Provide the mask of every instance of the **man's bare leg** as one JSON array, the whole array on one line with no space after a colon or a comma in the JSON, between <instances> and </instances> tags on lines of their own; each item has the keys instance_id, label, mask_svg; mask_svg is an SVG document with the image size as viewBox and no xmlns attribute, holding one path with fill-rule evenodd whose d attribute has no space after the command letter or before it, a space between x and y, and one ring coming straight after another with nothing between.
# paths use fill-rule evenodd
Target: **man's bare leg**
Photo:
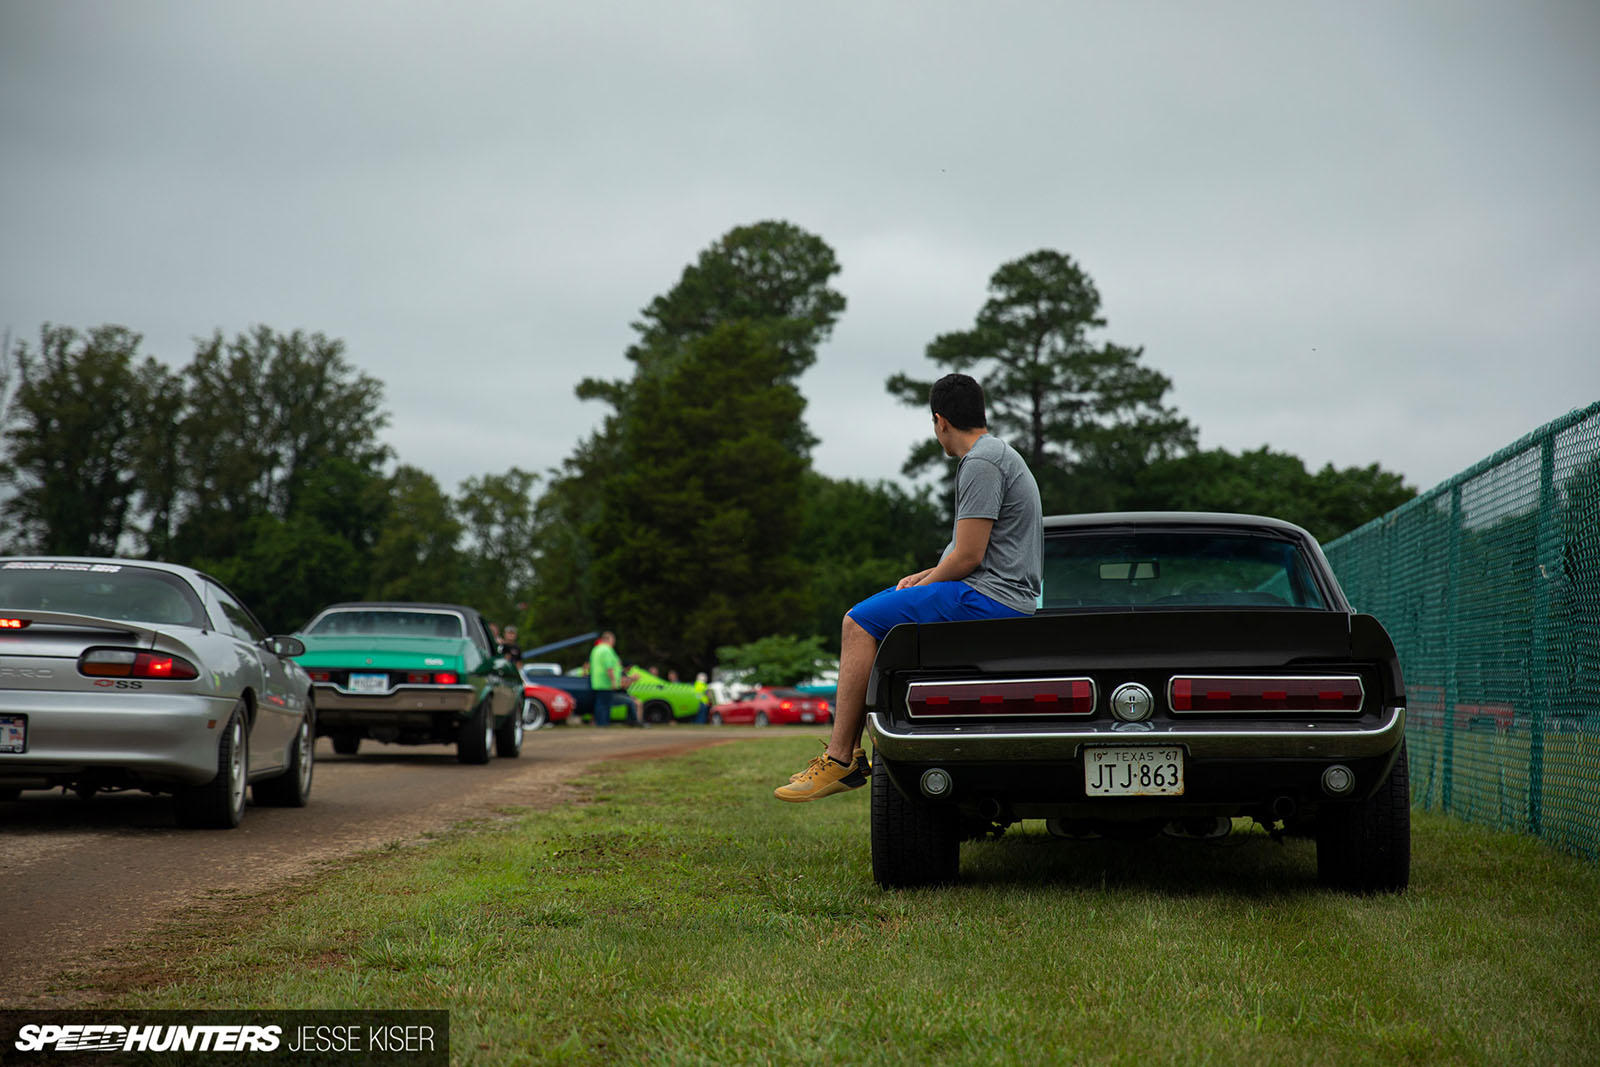
<instances>
[{"instance_id":1,"label":"man's bare leg","mask_svg":"<svg viewBox=\"0 0 1600 1067\"><path fill-rule=\"evenodd\" d=\"M866 688L878 641L846 615L842 627L839 681L832 729L825 756L813 758L804 770L791 777L788 783L773 790L778 800L804 802L862 787L870 782L870 774L864 758L858 762L854 753L863 733Z\"/></svg>"},{"instance_id":2,"label":"man's bare leg","mask_svg":"<svg viewBox=\"0 0 1600 1067\"><path fill-rule=\"evenodd\" d=\"M834 719L827 754L841 763L852 763L854 750L860 743L864 728L866 688L879 642L846 614L842 623L840 660Z\"/></svg>"}]
</instances>

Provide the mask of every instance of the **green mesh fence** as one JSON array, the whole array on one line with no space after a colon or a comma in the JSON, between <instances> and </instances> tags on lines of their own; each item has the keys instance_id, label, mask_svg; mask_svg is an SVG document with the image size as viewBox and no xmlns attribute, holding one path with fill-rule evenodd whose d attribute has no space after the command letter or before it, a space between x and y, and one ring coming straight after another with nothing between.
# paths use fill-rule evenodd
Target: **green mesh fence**
<instances>
[{"instance_id":1,"label":"green mesh fence","mask_svg":"<svg viewBox=\"0 0 1600 1067\"><path fill-rule=\"evenodd\" d=\"M1600 857L1600 402L1549 424L1405 505L1326 545L1325 551L1354 607L1379 617L1398 647L1408 694L1408 742L1414 804L1500 828L1525 831L1592 858Z\"/></svg>"}]
</instances>

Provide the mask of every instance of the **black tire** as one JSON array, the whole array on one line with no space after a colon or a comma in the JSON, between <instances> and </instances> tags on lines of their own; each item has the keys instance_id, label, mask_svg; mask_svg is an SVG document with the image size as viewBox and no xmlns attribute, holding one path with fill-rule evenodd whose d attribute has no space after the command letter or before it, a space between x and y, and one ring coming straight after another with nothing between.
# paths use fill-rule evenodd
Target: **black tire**
<instances>
[{"instance_id":1,"label":"black tire","mask_svg":"<svg viewBox=\"0 0 1600 1067\"><path fill-rule=\"evenodd\" d=\"M953 806L932 804L920 798L908 797L897 788L889 776L887 761L875 751L872 766L871 797L871 849L874 878L883 888L908 888L952 883L958 878L961 829L959 814Z\"/></svg>"},{"instance_id":2,"label":"black tire","mask_svg":"<svg viewBox=\"0 0 1600 1067\"><path fill-rule=\"evenodd\" d=\"M230 829L238 826L243 814L248 774L248 734L244 705L242 701L236 707L222 730L218 745L218 769L215 777L204 785L179 789L174 796L175 815L180 826L192 828Z\"/></svg>"},{"instance_id":3,"label":"black tire","mask_svg":"<svg viewBox=\"0 0 1600 1067\"><path fill-rule=\"evenodd\" d=\"M1357 804L1324 811L1317 827L1318 878L1324 886L1363 894L1402 891L1409 885L1410 853L1410 804L1408 758L1404 742L1386 781L1371 797Z\"/></svg>"},{"instance_id":4,"label":"black tire","mask_svg":"<svg viewBox=\"0 0 1600 1067\"><path fill-rule=\"evenodd\" d=\"M757 727L765 727L769 725L769 719L765 712L758 712L755 717L754 724Z\"/></svg>"},{"instance_id":5,"label":"black tire","mask_svg":"<svg viewBox=\"0 0 1600 1067\"><path fill-rule=\"evenodd\" d=\"M310 796L314 771L314 752L315 742L314 711L308 709L301 721L291 748L290 760L283 774L252 784L252 797L259 805L297 808L306 806Z\"/></svg>"},{"instance_id":6,"label":"black tire","mask_svg":"<svg viewBox=\"0 0 1600 1067\"><path fill-rule=\"evenodd\" d=\"M485 701L478 706L471 715L466 718L459 727L457 745L458 761L465 764L488 764L494 739L493 718L489 702Z\"/></svg>"},{"instance_id":7,"label":"black tire","mask_svg":"<svg viewBox=\"0 0 1600 1067\"><path fill-rule=\"evenodd\" d=\"M18 800L22 791L20 788L5 787L7 788L0 788L0 802L9 802Z\"/></svg>"},{"instance_id":8,"label":"black tire","mask_svg":"<svg viewBox=\"0 0 1600 1067\"><path fill-rule=\"evenodd\" d=\"M361 734L347 731L332 733L332 746L336 754L350 756L358 753L362 739Z\"/></svg>"},{"instance_id":9,"label":"black tire","mask_svg":"<svg viewBox=\"0 0 1600 1067\"><path fill-rule=\"evenodd\" d=\"M643 721L650 724L664 724L673 721L673 713L670 705L662 701L651 701L644 706L641 713Z\"/></svg>"},{"instance_id":10,"label":"black tire","mask_svg":"<svg viewBox=\"0 0 1600 1067\"><path fill-rule=\"evenodd\" d=\"M714 711L710 713L709 720L709 724L715 726L719 726L723 725L723 718L721 714Z\"/></svg>"},{"instance_id":11,"label":"black tire","mask_svg":"<svg viewBox=\"0 0 1600 1067\"><path fill-rule=\"evenodd\" d=\"M504 717L502 724L494 730L494 744L496 755L502 758L518 758L522 748L525 730L523 709L520 705Z\"/></svg>"},{"instance_id":12,"label":"black tire","mask_svg":"<svg viewBox=\"0 0 1600 1067\"><path fill-rule=\"evenodd\" d=\"M524 700L523 711L523 727L525 732L534 731L543 727L549 720L548 710L545 704L536 698L529 697Z\"/></svg>"}]
</instances>

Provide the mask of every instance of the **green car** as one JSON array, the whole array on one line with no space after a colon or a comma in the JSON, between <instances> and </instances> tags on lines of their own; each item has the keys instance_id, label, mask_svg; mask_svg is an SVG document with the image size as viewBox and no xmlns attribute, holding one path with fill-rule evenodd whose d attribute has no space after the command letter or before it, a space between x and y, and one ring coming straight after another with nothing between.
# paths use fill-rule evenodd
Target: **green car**
<instances>
[{"instance_id":1,"label":"green car","mask_svg":"<svg viewBox=\"0 0 1600 1067\"><path fill-rule=\"evenodd\" d=\"M647 723L662 723L675 720L693 719L699 712L700 700L691 683L671 682L640 668L633 668L636 679L626 691L639 705L642 720ZM612 708L614 720L625 716L625 711L620 708Z\"/></svg>"},{"instance_id":2,"label":"green car","mask_svg":"<svg viewBox=\"0 0 1600 1067\"><path fill-rule=\"evenodd\" d=\"M355 755L363 739L402 744L454 743L461 763L486 764L492 752L508 759L519 756L523 738L523 683L514 665L504 657L480 614L461 605L377 602L339 603L322 610L296 635L307 648L297 659L313 680L317 734L330 736L336 753Z\"/></svg>"}]
</instances>

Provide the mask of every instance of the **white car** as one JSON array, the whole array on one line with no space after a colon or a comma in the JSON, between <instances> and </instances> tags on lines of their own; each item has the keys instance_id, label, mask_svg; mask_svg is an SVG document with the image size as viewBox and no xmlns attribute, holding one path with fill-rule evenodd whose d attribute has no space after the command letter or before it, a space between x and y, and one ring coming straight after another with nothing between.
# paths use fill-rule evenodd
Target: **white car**
<instances>
[{"instance_id":1,"label":"white car","mask_svg":"<svg viewBox=\"0 0 1600 1067\"><path fill-rule=\"evenodd\" d=\"M291 657L304 649L293 637L269 637L248 610L217 581L191 568L136 560L52 557L0 557L0 801L14 801L23 790L67 787L86 797L100 791L134 789L173 795L178 822L184 826L230 828L240 823L248 785L257 804L298 807L307 804L312 784L315 717L309 676Z\"/></svg>"}]
</instances>

